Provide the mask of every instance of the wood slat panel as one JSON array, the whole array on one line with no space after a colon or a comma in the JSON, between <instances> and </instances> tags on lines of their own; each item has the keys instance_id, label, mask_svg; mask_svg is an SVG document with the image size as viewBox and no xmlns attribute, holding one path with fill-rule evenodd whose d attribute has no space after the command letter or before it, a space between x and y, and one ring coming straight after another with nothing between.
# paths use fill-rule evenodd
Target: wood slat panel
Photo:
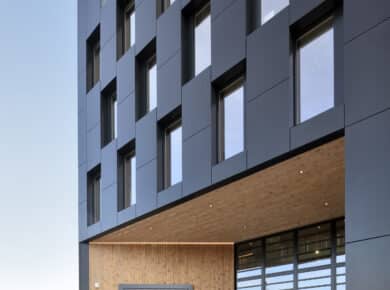
<instances>
[{"instance_id":1,"label":"wood slat panel","mask_svg":"<svg viewBox=\"0 0 390 290\"><path fill-rule=\"evenodd\" d=\"M168 245L164 246L160 245L126 245L90 245L90 289L95 290L94 283L99 281L100 289L109 290L117 290L119 284L190 284L194 286L194 290L234 290L234 271L233 246L178 246Z\"/></svg>"}]
</instances>

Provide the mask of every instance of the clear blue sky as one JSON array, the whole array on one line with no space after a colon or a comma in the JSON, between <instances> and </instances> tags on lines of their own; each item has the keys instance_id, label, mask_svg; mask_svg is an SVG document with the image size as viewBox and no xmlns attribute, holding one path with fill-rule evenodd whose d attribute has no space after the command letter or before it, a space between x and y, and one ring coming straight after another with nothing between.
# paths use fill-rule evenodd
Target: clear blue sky
<instances>
[{"instance_id":1,"label":"clear blue sky","mask_svg":"<svg viewBox=\"0 0 390 290\"><path fill-rule=\"evenodd\" d=\"M73 290L78 288L77 241L77 63L76 45L77 9L76 0L40 0L28 1L0 0L0 182L0 288L11 290Z\"/></svg>"}]
</instances>

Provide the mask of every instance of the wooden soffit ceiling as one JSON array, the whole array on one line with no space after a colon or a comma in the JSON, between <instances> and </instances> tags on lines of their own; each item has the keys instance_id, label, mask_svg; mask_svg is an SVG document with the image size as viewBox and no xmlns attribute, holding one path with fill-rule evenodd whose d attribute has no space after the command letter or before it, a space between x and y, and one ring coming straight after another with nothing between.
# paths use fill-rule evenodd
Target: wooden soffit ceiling
<instances>
[{"instance_id":1,"label":"wooden soffit ceiling","mask_svg":"<svg viewBox=\"0 0 390 290\"><path fill-rule=\"evenodd\" d=\"M220 244L237 242L335 218L344 216L345 201L344 138L339 138L282 162L209 192L198 197L126 226L90 242L96 244L142 244L146 243L169 244Z\"/></svg>"}]
</instances>

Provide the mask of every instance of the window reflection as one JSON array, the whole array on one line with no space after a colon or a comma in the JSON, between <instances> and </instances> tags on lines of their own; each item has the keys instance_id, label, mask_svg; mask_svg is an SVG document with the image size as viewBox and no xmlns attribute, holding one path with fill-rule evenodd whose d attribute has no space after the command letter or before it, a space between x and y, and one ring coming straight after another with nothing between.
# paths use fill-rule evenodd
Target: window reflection
<instances>
[{"instance_id":1,"label":"window reflection","mask_svg":"<svg viewBox=\"0 0 390 290\"><path fill-rule=\"evenodd\" d=\"M210 7L209 3L203 7L195 16L195 27L194 40L195 76L201 72L211 64L211 30Z\"/></svg>"},{"instance_id":2,"label":"window reflection","mask_svg":"<svg viewBox=\"0 0 390 290\"><path fill-rule=\"evenodd\" d=\"M339 220L333 222L325 223L261 239L247 243L241 244L236 247L237 267L236 275L237 281L237 289L254 289L269 290L292 289L338 290L345 289L345 281L344 220Z\"/></svg>"},{"instance_id":3,"label":"window reflection","mask_svg":"<svg viewBox=\"0 0 390 290\"><path fill-rule=\"evenodd\" d=\"M261 2L261 21L262 25L269 21L271 19L283 9L289 5L289 0L260 0Z\"/></svg>"},{"instance_id":4,"label":"window reflection","mask_svg":"<svg viewBox=\"0 0 390 290\"><path fill-rule=\"evenodd\" d=\"M221 91L218 107L218 117L219 125L218 123L219 137L219 161L220 161L230 158L244 150L244 96L243 79L240 78L225 89Z\"/></svg>"},{"instance_id":5,"label":"window reflection","mask_svg":"<svg viewBox=\"0 0 390 290\"><path fill-rule=\"evenodd\" d=\"M318 27L299 38L297 42L296 62L297 70L296 80L297 94L297 122L303 122L333 107L334 107L334 38L333 33L332 20L330 19Z\"/></svg>"},{"instance_id":6,"label":"window reflection","mask_svg":"<svg viewBox=\"0 0 390 290\"><path fill-rule=\"evenodd\" d=\"M177 183L182 181L182 129L181 125L170 132L169 136L170 140L170 170L171 168L170 177L170 184L173 185Z\"/></svg>"},{"instance_id":7,"label":"window reflection","mask_svg":"<svg viewBox=\"0 0 390 290\"><path fill-rule=\"evenodd\" d=\"M154 56L149 59L149 60L147 64L147 106L148 112L153 110L157 105L157 71L156 60L155 56Z\"/></svg>"}]
</instances>

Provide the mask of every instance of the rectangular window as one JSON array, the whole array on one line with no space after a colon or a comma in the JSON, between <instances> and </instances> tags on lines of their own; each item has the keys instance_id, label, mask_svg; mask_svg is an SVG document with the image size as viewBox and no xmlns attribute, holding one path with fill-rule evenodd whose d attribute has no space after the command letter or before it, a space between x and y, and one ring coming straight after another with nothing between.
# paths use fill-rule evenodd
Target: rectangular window
<instances>
[{"instance_id":1,"label":"rectangular window","mask_svg":"<svg viewBox=\"0 0 390 290\"><path fill-rule=\"evenodd\" d=\"M122 0L118 2L117 25L117 31L118 53L118 59L132 46L135 44L135 9L134 0Z\"/></svg>"},{"instance_id":2,"label":"rectangular window","mask_svg":"<svg viewBox=\"0 0 390 290\"><path fill-rule=\"evenodd\" d=\"M289 0L260 0L261 2L261 23L262 25L269 21L271 19L276 15L282 10L289 5Z\"/></svg>"},{"instance_id":3,"label":"rectangular window","mask_svg":"<svg viewBox=\"0 0 390 290\"><path fill-rule=\"evenodd\" d=\"M100 28L98 27L90 36L87 41L87 92L94 87L97 82L99 81L100 77Z\"/></svg>"},{"instance_id":4,"label":"rectangular window","mask_svg":"<svg viewBox=\"0 0 390 290\"><path fill-rule=\"evenodd\" d=\"M218 99L218 108L217 112L218 118L218 157L219 161L225 160L243 151L244 149L244 78L241 77L219 92Z\"/></svg>"},{"instance_id":5,"label":"rectangular window","mask_svg":"<svg viewBox=\"0 0 390 290\"><path fill-rule=\"evenodd\" d=\"M177 120L164 129L164 155L163 159L164 167L164 188L167 188L178 183L182 181L182 132L181 121Z\"/></svg>"},{"instance_id":6,"label":"rectangular window","mask_svg":"<svg viewBox=\"0 0 390 290\"><path fill-rule=\"evenodd\" d=\"M101 100L101 122L102 144L102 148L109 143L117 137L117 101L116 90L113 84L109 84L107 88L103 90Z\"/></svg>"},{"instance_id":7,"label":"rectangular window","mask_svg":"<svg viewBox=\"0 0 390 290\"><path fill-rule=\"evenodd\" d=\"M324 223L255 240L237 245L235 250L236 262L236 289L270 290L279 289L323 289L334 290L345 289L345 236L344 219Z\"/></svg>"},{"instance_id":8,"label":"rectangular window","mask_svg":"<svg viewBox=\"0 0 390 290\"><path fill-rule=\"evenodd\" d=\"M157 73L156 58L154 54L147 62L146 65L146 90L147 104L146 102L147 108L147 112L149 112L153 110L153 109L157 107Z\"/></svg>"},{"instance_id":9,"label":"rectangular window","mask_svg":"<svg viewBox=\"0 0 390 290\"><path fill-rule=\"evenodd\" d=\"M99 167L89 172L87 178L88 186L87 191L88 189L87 198L87 219L88 225L91 225L96 223L99 222L100 218L100 191L101 187L100 182L101 179L100 174L100 167Z\"/></svg>"},{"instance_id":10,"label":"rectangular window","mask_svg":"<svg viewBox=\"0 0 390 290\"><path fill-rule=\"evenodd\" d=\"M136 204L136 159L135 150L129 150L119 155L119 183L118 190L119 188L118 205L118 209L119 211L127 208Z\"/></svg>"},{"instance_id":11,"label":"rectangular window","mask_svg":"<svg viewBox=\"0 0 390 290\"><path fill-rule=\"evenodd\" d=\"M211 64L211 26L210 7L210 3L206 3L195 15L194 20L194 75L196 76Z\"/></svg>"},{"instance_id":12,"label":"rectangular window","mask_svg":"<svg viewBox=\"0 0 390 290\"><path fill-rule=\"evenodd\" d=\"M318 26L308 32L297 39L296 44L295 62L296 114L296 124L300 123L312 118L334 107L334 45L333 22L331 17Z\"/></svg>"}]
</instances>

